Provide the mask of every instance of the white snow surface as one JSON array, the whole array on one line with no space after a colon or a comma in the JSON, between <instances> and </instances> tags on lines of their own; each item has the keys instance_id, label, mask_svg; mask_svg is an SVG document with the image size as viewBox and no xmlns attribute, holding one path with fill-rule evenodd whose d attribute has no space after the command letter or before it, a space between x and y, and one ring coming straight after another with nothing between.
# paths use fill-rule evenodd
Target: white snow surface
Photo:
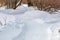
<instances>
[{"instance_id":1,"label":"white snow surface","mask_svg":"<svg viewBox=\"0 0 60 40\"><path fill-rule=\"evenodd\" d=\"M59 33L60 27L60 13L59 12L55 12L52 14L51 14L48 12L37 10L37 8L33 7L29 7L25 4L23 4L16 9L17 10L9 9L5 9L5 7L0 8L1 9L0 12L0 40L60 40L60 31Z\"/></svg>"}]
</instances>

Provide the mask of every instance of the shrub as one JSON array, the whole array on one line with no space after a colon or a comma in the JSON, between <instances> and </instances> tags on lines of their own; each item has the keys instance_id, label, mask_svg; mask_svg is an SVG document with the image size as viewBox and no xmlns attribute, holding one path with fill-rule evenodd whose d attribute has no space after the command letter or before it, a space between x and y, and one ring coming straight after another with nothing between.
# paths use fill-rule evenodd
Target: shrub
<instances>
[{"instance_id":1,"label":"shrub","mask_svg":"<svg viewBox=\"0 0 60 40\"><path fill-rule=\"evenodd\" d=\"M0 4L1 4L1 6L7 6L7 8L13 8L13 9L16 9L16 8L18 5L22 3L20 3L17 5L18 2L21 2L22 0L0 0ZM17 5L17 6L16 5Z\"/></svg>"},{"instance_id":2,"label":"shrub","mask_svg":"<svg viewBox=\"0 0 60 40\"><path fill-rule=\"evenodd\" d=\"M31 4L34 6L35 6L40 10L48 10L48 11L52 9L60 9L60 1L58 0L31 0Z\"/></svg>"}]
</instances>

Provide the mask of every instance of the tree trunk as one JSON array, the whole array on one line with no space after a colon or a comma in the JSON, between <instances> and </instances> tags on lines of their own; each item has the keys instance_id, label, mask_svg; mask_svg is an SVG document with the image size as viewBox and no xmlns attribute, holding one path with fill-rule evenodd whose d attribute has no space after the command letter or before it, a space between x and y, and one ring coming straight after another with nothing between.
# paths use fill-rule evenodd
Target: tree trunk
<instances>
[{"instance_id":1,"label":"tree trunk","mask_svg":"<svg viewBox=\"0 0 60 40\"><path fill-rule=\"evenodd\" d=\"M32 5L31 0L27 0L28 7L29 6L33 6L33 3Z\"/></svg>"}]
</instances>

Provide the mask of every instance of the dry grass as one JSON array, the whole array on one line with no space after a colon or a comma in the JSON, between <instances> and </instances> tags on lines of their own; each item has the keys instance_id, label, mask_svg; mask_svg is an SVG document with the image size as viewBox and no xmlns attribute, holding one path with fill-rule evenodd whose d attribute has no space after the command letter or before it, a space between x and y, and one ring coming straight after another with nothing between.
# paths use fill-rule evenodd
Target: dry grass
<instances>
[{"instance_id":1,"label":"dry grass","mask_svg":"<svg viewBox=\"0 0 60 40\"><path fill-rule=\"evenodd\" d=\"M60 1L58 0L31 0L31 4L32 3L34 7L35 5L38 9L43 10L49 10L56 9L60 9Z\"/></svg>"},{"instance_id":2,"label":"dry grass","mask_svg":"<svg viewBox=\"0 0 60 40\"><path fill-rule=\"evenodd\" d=\"M32 6L36 6L39 10L49 10L56 9L60 9L60 0L30 0L32 5ZM0 0L0 6L8 5L7 6L7 8L15 8L17 3L19 0ZM22 0L22 3L29 3L27 1L29 0Z\"/></svg>"},{"instance_id":3,"label":"dry grass","mask_svg":"<svg viewBox=\"0 0 60 40\"><path fill-rule=\"evenodd\" d=\"M19 3L17 2L21 0L0 0L0 7L3 6L5 6L6 4L7 8L15 8L17 3Z\"/></svg>"},{"instance_id":4,"label":"dry grass","mask_svg":"<svg viewBox=\"0 0 60 40\"><path fill-rule=\"evenodd\" d=\"M0 0L0 7L5 5L4 1L6 0Z\"/></svg>"}]
</instances>

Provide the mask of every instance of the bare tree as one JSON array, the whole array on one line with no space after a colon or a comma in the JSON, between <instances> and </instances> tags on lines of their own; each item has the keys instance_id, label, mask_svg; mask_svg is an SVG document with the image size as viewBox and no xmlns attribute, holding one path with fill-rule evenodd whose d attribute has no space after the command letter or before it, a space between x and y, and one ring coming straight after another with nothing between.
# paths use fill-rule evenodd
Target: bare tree
<instances>
[{"instance_id":1,"label":"bare tree","mask_svg":"<svg viewBox=\"0 0 60 40\"><path fill-rule=\"evenodd\" d=\"M27 4L28 4L28 6L36 6L39 10L50 10L51 8L54 8L54 9L60 9L60 1L59 0L27 0ZM25 0L0 0L0 5L3 6L5 5L7 6L7 8L13 8L13 9L16 9L19 5L21 5L22 1L25 1ZM2 4L2 5L1 4Z\"/></svg>"},{"instance_id":2,"label":"bare tree","mask_svg":"<svg viewBox=\"0 0 60 40\"><path fill-rule=\"evenodd\" d=\"M27 0L28 7L29 6L33 6L32 2L31 1L33 0Z\"/></svg>"},{"instance_id":3,"label":"bare tree","mask_svg":"<svg viewBox=\"0 0 60 40\"><path fill-rule=\"evenodd\" d=\"M17 2L16 5L14 9L15 9L20 5L21 5L22 0L21 0Z\"/></svg>"},{"instance_id":4,"label":"bare tree","mask_svg":"<svg viewBox=\"0 0 60 40\"><path fill-rule=\"evenodd\" d=\"M21 5L22 0L5 0L5 6L6 4L7 8L11 8L15 9L20 5Z\"/></svg>"},{"instance_id":5,"label":"bare tree","mask_svg":"<svg viewBox=\"0 0 60 40\"><path fill-rule=\"evenodd\" d=\"M60 29L58 31L60 34Z\"/></svg>"}]
</instances>

